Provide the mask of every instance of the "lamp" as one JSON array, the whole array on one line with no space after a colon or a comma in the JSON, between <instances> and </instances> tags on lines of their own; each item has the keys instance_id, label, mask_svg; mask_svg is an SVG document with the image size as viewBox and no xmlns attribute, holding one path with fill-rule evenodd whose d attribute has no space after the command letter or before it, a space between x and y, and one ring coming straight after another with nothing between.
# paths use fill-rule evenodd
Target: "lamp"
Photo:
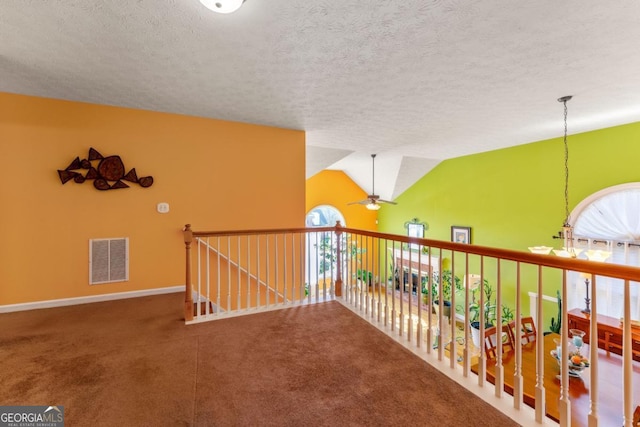
<instances>
[{"instance_id":1,"label":"lamp","mask_svg":"<svg viewBox=\"0 0 640 427\"><path fill-rule=\"evenodd\" d=\"M376 210L380 209L380 204L371 202L366 205L366 207L368 210L372 210L376 211Z\"/></svg>"},{"instance_id":2,"label":"lamp","mask_svg":"<svg viewBox=\"0 0 640 427\"><path fill-rule=\"evenodd\" d=\"M589 290L590 280L592 278L591 274L585 273L580 273L580 276L584 278L585 280L586 293L585 300L585 308L581 310L581 312L587 314L591 313L590 306Z\"/></svg>"},{"instance_id":3,"label":"lamp","mask_svg":"<svg viewBox=\"0 0 640 427\"><path fill-rule=\"evenodd\" d=\"M213 11L218 13L227 14L234 12L240 8L244 2L244 0L199 0L204 6Z\"/></svg>"},{"instance_id":4,"label":"lamp","mask_svg":"<svg viewBox=\"0 0 640 427\"><path fill-rule=\"evenodd\" d=\"M584 253L590 261L604 262L611 254L611 252L600 250L589 250ZM581 311L586 314L591 313L590 306L589 289L590 281L592 278L591 274L583 272L579 275L585 279L586 292L585 303L585 308Z\"/></svg>"}]
</instances>

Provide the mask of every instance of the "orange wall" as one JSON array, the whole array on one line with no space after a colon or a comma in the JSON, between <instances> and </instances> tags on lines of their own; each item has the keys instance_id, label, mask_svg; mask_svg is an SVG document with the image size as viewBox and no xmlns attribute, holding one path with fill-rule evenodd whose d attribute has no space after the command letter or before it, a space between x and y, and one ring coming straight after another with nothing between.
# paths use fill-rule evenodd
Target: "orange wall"
<instances>
[{"instance_id":1,"label":"orange wall","mask_svg":"<svg viewBox=\"0 0 640 427\"><path fill-rule=\"evenodd\" d=\"M367 193L365 192L342 171L324 170L306 180L306 211L307 213L315 207L322 205L332 205L342 213L345 218L346 226L352 228L376 231L377 211L368 211L364 205L348 205L349 202L362 200L367 197ZM381 210L385 208L384 205Z\"/></svg>"},{"instance_id":2,"label":"orange wall","mask_svg":"<svg viewBox=\"0 0 640 427\"><path fill-rule=\"evenodd\" d=\"M0 93L0 162L3 178L0 182L0 228L2 239L0 246L0 305L172 286L184 284L184 249L181 227L190 222L195 230L254 229L304 226L305 168L305 132L208 119ZM134 184L128 189L97 191L90 180L80 185L71 181L62 186L56 171L65 168L75 157L86 158L90 146L104 155L120 155L127 170L135 167L139 176L154 176L154 185L145 189ZM130 237L130 282L99 285L88 285L88 242L90 238ZM155 207L160 202L170 203L169 214L158 214Z\"/></svg>"}]
</instances>

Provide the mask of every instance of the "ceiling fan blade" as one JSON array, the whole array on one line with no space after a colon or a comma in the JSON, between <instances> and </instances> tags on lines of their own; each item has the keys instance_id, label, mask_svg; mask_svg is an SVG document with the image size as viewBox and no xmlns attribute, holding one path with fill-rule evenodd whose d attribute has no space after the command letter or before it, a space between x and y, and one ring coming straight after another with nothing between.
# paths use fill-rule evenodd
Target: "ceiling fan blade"
<instances>
[{"instance_id":1,"label":"ceiling fan blade","mask_svg":"<svg viewBox=\"0 0 640 427\"><path fill-rule=\"evenodd\" d=\"M397 202L389 201L381 199L378 199L377 202L380 203L385 203L395 205L397 205Z\"/></svg>"},{"instance_id":2,"label":"ceiling fan blade","mask_svg":"<svg viewBox=\"0 0 640 427\"><path fill-rule=\"evenodd\" d=\"M357 204L366 205L370 203L371 201L370 199L366 199L364 200L358 201L347 203L347 205L352 205Z\"/></svg>"}]
</instances>

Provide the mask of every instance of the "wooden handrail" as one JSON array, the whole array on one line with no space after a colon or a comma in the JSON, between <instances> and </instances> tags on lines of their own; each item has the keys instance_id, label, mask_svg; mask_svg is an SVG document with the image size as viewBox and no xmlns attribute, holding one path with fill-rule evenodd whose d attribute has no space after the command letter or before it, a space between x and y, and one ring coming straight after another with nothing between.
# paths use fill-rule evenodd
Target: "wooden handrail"
<instances>
[{"instance_id":1,"label":"wooden handrail","mask_svg":"<svg viewBox=\"0 0 640 427\"><path fill-rule=\"evenodd\" d=\"M389 239L409 243L413 243L423 246L432 247L500 259L567 270L583 272L598 275L623 279L640 282L640 268L625 265L559 257L550 255L542 255L521 251L458 243L438 240L418 238L346 228L341 228L342 232L353 233L385 239Z\"/></svg>"},{"instance_id":2,"label":"wooden handrail","mask_svg":"<svg viewBox=\"0 0 640 427\"><path fill-rule=\"evenodd\" d=\"M640 282L640 268L620 264L604 263L578 259L565 258L549 255L542 255L521 251L476 245L471 245L432 239L428 239L342 227L307 227L303 228L262 229L244 230L206 231L199 232L192 231L192 236L202 237L262 234L309 233L322 232L333 232L350 233L382 239L393 240L404 243L411 243L423 246L455 251L523 263L574 271L584 272L590 274L611 277Z\"/></svg>"},{"instance_id":3,"label":"wooden handrail","mask_svg":"<svg viewBox=\"0 0 640 427\"><path fill-rule=\"evenodd\" d=\"M258 234L262 235L267 234L285 234L300 233L313 232L336 231L336 227L330 227L298 228L268 229L233 230L215 231L203 231L199 232L193 231L193 236L199 237L230 236L253 235Z\"/></svg>"}]
</instances>

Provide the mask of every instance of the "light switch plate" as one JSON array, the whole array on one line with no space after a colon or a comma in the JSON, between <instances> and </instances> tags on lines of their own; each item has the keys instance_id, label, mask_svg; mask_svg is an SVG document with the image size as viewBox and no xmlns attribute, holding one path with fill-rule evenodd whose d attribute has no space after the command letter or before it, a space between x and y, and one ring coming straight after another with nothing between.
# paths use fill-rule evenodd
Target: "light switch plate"
<instances>
[{"instance_id":1,"label":"light switch plate","mask_svg":"<svg viewBox=\"0 0 640 427\"><path fill-rule=\"evenodd\" d=\"M157 211L160 213L168 213L169 211L169 204L167 203L162 202L157 204Z\"/></svg>"}]
</instances>

